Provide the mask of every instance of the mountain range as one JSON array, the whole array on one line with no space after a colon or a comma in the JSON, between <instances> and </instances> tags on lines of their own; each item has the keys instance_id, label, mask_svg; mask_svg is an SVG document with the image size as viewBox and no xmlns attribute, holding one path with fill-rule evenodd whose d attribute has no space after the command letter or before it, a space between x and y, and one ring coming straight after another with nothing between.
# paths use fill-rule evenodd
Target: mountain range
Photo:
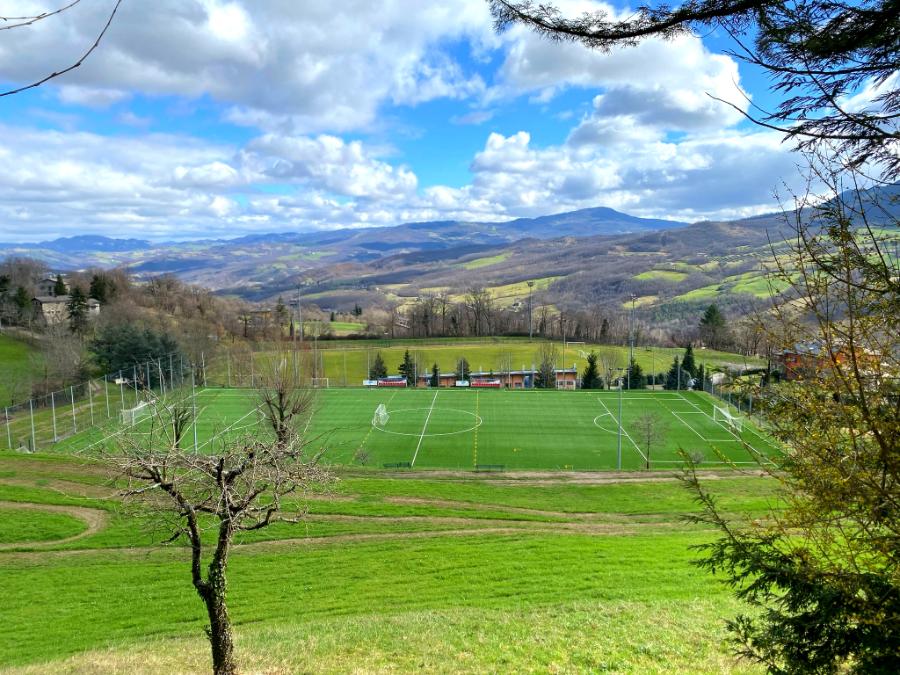
<instances>
[{"instance_id":1,"label":"mountain range","mask_svg":"<svg viewBox=\"0 0 900 675\"><path fill-rule=\"evenodd\" d=\"M63 238L34 244L0 244L0 257L27 256L44 260L54 271L123 266L140 279L166 272L221 293L264 302L299 294L305 301L328 309L347 310L358 304L365 306L409 303L424 294L444 293L457 300L472 285L488 288L500 305L516 305L525 297L530 280L541 301L568 310L597 304L618 306L634 297L637 308L662 320L691 312L714 300L742 311L779 288L767 280L772 249L787 250L784 215L771 214L731 221L684 222L640 218L602 207L538 217L499 222L441 221L406 223L399 226L256 234L234 238L155 243L141 239L115 239L90 235ZM894 201L900 190L896 185L880 190L881 206L870 214L876 220L898 220L900 208Z\"/></svg>"}]
</instances>

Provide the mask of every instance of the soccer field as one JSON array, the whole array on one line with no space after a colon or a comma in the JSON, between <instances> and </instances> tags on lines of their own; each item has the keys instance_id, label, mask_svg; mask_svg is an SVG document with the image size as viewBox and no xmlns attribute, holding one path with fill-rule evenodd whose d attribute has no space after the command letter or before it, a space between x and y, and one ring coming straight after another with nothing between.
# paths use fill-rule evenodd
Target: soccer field
<instances>
[{"instance_id":1,"label":"soccer field","mask_svg":"<svg viewBox=\"0 0 900 675\"><path fill-rule=\"evenodd\" d=\"M316 446L326 446L325 461L330 464L380 467L408 463L411 468L484 469L490 465L507 470L608 470L617 468L619 392L611 391L400 389L323 389L316 392L314 412L305 430ZM737 464L754 462L747 446L767 456L777 451L773 441L744 418L740 433L713 418L714 405L725 405L701 392L627 391L622 394L622 469L645 468L648 454L652 468L673 468L682 464L680 450L702 459L702 466L721 465L720 455ZM198 390L196 401L199 413L197 439L199 451L205 451L219 439L261 430L254 391L222 388ZM66 444L70 449L83 450L109 441L109 429L75 437ZM648 449L642 435L649 416L657 436ZM388 412L384 425L374 424L374 412L382 403ZM193 442L193 429L187 436Z\"/></svg>"}]
</instances>

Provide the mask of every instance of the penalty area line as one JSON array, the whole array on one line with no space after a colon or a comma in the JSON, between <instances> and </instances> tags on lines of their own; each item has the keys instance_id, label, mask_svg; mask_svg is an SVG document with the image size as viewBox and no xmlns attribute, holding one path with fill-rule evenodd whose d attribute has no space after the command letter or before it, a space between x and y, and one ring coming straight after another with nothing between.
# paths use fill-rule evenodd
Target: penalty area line
<instances>
[{"instance_id":1,"label":"penalty area line","mask_svg":"<svg viewBox=\"0 0 900 675\"><path fill-rule=\"evenodd\" d=\"M414 455L410 464L411 469L414 465L426 432L428 423L434 408L435 401L438 395L438 391L436 391L424 423Z\"/></svg>"}]
</instances>

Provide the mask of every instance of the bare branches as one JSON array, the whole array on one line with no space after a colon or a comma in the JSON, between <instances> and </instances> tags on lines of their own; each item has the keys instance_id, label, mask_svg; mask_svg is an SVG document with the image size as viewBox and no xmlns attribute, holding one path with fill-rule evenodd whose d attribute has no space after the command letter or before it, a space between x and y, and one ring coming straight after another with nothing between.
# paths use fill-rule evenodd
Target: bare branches
<instances>
[{"instance_id":1,"label":"bare branches","mask_svg":"<svg viewBox=\"0 0 900 675\"><path fill-rule=\"evenodd\" d=\"M605 10L586 14L576 18L564 18L555 6L525 1L489 0L498 31L518 22L551 39L573 41L604 52L618 46L633 46L650 36L671 39L702 27L724 29L739 47L729 54L765 70L773 79L772 89L785 97L776 110L757 116L730 102L722 101L759 126L780 132L804 151L813 151L830 142L852 169L870 164L878 166L883 178L900 174L900 82L895 77L900 68L900 5L892 0L870 0L860 3L826 0L799 0L789 3L746 1L694 0L677 7L643 5L627 20L613 20ZM741 39L754 28L752 46ZM869 101L860 100L870 93Z\"/></svg>"},{"instance_id":2,"label":"bare branches","mask_svg":"<svg viewBox=\"0 0 900 675\"><path fill-rule=\"evenodd\" d=\"M98 48L114 19L123 0L116 0L104 26L94 41L76 62L60 70L54 72L34 82L6 91L0 92L0 97L14 95L40 86L51 80L61 76L81 66L90 55ZM80 0L75 1L57 10L32 17L16 17L23 21L17 24L0 26L0 30L29 26L39 21L61 13L76 5Z\"/></svg>"}]
</instances>

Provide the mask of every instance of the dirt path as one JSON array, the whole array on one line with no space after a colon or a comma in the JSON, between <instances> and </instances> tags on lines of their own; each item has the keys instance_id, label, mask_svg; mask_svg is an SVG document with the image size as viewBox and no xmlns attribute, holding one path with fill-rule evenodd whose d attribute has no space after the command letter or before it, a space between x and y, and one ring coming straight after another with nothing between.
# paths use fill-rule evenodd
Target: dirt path
<instances>
[{"instance_id":1,"label":"dirt path","mask_svg":"<svg viewBox=\"0 0 900 675\"><path fill-rule=\"evenodd\" d=\"M73 506L38 504L27 502L16 502L0 501L0 508L19 509L42 511L50 513L60 513L74 517L86 523L86 528L83 532L66 538L35 542L19 542L0 544L0 551L8 550L26 546L30 548L48 548L78 540L89 536L98 532L104 528L108 520L108 513L100 509Z\"/></svg>"}]
</instances>

